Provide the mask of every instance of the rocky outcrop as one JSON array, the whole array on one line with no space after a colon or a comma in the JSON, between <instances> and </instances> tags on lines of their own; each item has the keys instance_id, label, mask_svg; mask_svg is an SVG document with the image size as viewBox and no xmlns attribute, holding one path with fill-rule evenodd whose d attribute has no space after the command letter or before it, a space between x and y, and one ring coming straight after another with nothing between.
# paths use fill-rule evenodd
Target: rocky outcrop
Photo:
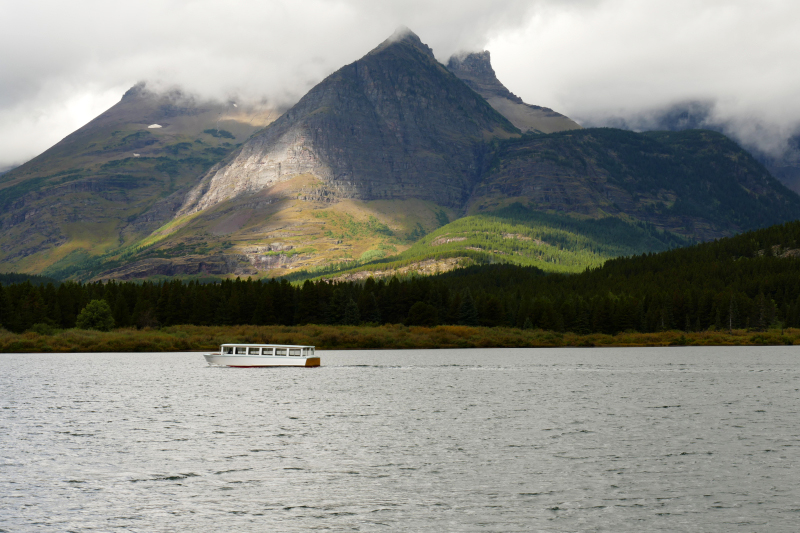
<instances>
[{"instance_id":1,"label":"rocky outcrop","mask_svg":"<svg viewBox=\"0 0 800 533\"><path fill-rule=\"evenodd\" d=\"M447 68L457 76L476 92L485 98L496 97L504 98L515 103L523 104L522 99L511 92L498 80L492 66L489 51L459 54L450 57Z\"/></svg>"},{"instance_id":2,"label":"rocky outcrop","mask_svg":"<svg viewBox=\"0 0 800 533\"><path fill-rule=\"evenodd\" d=\"M251 263L247 256L238 254L220 255L210 256L192 256L173 258L149 258L129 263L122 267L107 271L97 276L94 280L124 280L141 279L156 276L220 276L231 275L246 276L258 274L258 270Z\"/></svg>"},{"instance_id":3,"label":"rocky outcrop","mask_svg":"<svg viewBox=\"0 0 800 533\"><path fill-rule=\"evenodd\" d=\"M313 175L338 197L369 200L419 198L454 207L462 206L484 169L488 152L488 139L517 135L515 127L435 59L430 49L413 33L406 31L395 35L359 60L342 68L318 84L292 108L261 133L248 141L230 161L208 173L186 199L180 214L196 212L244 194L254 193L301 174Z\"/></svg>"},{"instance_id":4,"label":"rocky outcrop","mask_svg":"<svg viewBox=\"0 0 800 533\"><path fill-rule=\"evenodd\" d=\"M213 168L187 196L180 214L186 214L202 210L245 193L257 192L302 174L310 174L329 182L333 182L333 173L329 165L320 159L307 127L303 125L292 125L284 131L267 132L245 144L235 158L226 164Z\"/></svg>"},{"instance_id":5,"label":"rocky outcrop","mask_svg":"<svg viewBox=\"0 0 800 533\"><path fill-rule=\"evenodd\" d=\"M468 257L453 257L455 258L435 259L430 259L413 263L399 268L386 270L362 270L328 278L322 278L323 281L332 282L344 282L363 281L371 277L377 279L381 279L412 274L428 276L448 272L457 268L474 264Z\"/></svg>"},{"instance_id":6,"label":"rocky outcrop","mask_svg":"<svg viewBox=\"0 0 800 533\"><path fill-rule=\"evenodd\" d=\"M550 133L578 129L582 127L567 117L548 108L524 103L521 99L510 91L498 80L491 64L489 51L473 53L453 55L449 60L447 67L452 72L473 90L485 98L488 103L523 132Z\"/></svg>"}]
</instances>

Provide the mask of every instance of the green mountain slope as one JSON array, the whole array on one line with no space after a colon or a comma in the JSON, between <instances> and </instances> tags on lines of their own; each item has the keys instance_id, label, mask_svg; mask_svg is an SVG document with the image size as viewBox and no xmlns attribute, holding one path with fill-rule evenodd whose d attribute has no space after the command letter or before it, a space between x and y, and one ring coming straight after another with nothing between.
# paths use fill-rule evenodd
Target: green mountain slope
<instances>
[{"instance_id":1,"label":"green mountain slope","mask_svg":"<svg viewBox=\"0 0 800 533\"><path fill-rule=\"evenodd\" d=\"M536 267L546 272L578 273L593 267L598 267L611 258L661 251L690 244L688 240L675 234L661 231L645 223L632 223L613 217L596 220L582 220L563 215L545 213L528 209L518 203L495 212L464 217L448 223L423 236L401 254L389 256L379 247L364 254L358 263L334 263L312 270L305 270L288 275L288 279L294 280L317 277L345 280L364 279L369 276L386 277L425 270L429 273L446 271L467 264L504 263ZM440 223L447 215L440 211ZM420 234L424 230L419 226L414 230Z\"/></svg>"},{"instance_id":2,"label":"green mountain slope","mask_svg":"<svg viewBox=\"0 0 800 533\"><path fill-rule=\"evenodd\" d=\"M800 218L800 198L776 180L749 154L723 135L711 131L655 132L644 134L605 128L558 133L506 141L499 145L494 161L469 201L468 213L490 211L517 202L536 210L557 212L592 218L615 216L648 222L661 229L678 233L699 240L707 240L767 225Z\"/></svg>"},{"instance_id":3,"label":"green mountain slope","mask_svg":"<svg viewBox=\"0 0 800 533\"><path fill-rule=\"evenodd\" d=\"M202 102L177 92L163 94L151 92L143 85L138 85L126 93L119 103L36 158L0 176L0 227L4 228L0 242L0 268L40 272L57 261L64 261L70 254L87 255L101 254L137 241L172 218L189 187L195 184L198 176L220 161L254 131L273 120L278 114L269 110Z\"/></svg>"}]
</instances>

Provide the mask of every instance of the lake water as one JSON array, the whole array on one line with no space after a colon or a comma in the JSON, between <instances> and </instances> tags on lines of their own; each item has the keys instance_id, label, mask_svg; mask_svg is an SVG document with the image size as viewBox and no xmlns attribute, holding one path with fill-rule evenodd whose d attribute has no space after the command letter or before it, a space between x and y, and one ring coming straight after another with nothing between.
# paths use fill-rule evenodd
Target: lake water
<instances>
[{"instance_id":1,"label":"lake water","mask_svg":"<svg viewBox=\"0 0 800 533\"><path fill-rule=\"evenodd\" d=\"M490 531L634 531L796 532L800 526L800 349L791 347L727 348L683 348L633 349L527 349L376 351L321 351L321 368L233 369L208 367L200 354L0 354L0 531Z\"/></svg>"}]
</instances>

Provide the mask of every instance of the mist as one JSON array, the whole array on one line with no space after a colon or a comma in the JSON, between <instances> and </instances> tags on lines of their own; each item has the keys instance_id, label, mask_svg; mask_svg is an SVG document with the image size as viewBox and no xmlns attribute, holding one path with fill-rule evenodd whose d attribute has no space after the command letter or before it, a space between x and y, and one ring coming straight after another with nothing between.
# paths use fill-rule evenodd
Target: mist
<instances>
[{"instance_id":1,"label":"mist","mask_svg":"<svg viewBox=\"0 0 800 533\"><path fill-rule=\"evenodd\" d=\"M800 71L795 66L800 46L800 3L784 0L757 1L715 0L700 2L689 0L608 0L591 5L574 5L568 8L552 4L535 11L523 27L509 30L487 42L499 78L527 102L555 108L584 125L614 125L623 122L637 129L650 129L654 117L677 107L701 101L708 109L704 125L722 129L742 143L775 155L787 149L787 138L797 133L800 120ZM521 56L526 58L521 69Z\"/></svg>"},{"instance_id":2,"label":"mist","mask_svg":"<svg viewBox=\"0 0 800 533\"><path fill-rule=\"evenodd\" d=\"M254 1L168 0L113 3L94 0L12 2L1 0L0 15L7 23L0 38L5 53L0 58L0 169L27 161L119 101L124 91L143 80L153 89L175 87L203 98L265 101L280 106L291 104L325 76L369 52L402 25L412 29L444 63L452 53L489 49L498 78L528 103L550 107L586 125L641 124L648 115L687 100L709 102L712 120L730 125L730 132L769 151L780 152L800 122L800 74L791 61L800 50L800 4L775 0L756 3L738 0L697 2L682 0L539 0L494 2L473 0L450 2L340 0L336 1Z\"/></svg>"}]
</instances>

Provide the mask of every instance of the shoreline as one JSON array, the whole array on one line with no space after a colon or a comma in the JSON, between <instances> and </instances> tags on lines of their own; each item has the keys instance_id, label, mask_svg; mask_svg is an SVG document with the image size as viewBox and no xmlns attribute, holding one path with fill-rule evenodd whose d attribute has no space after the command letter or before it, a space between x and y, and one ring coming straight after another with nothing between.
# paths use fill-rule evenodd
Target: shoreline
<instances>
[{"instance_id":1,"label":"shoreline","mask_svg":"<svg viewBox=\"0 0 800 533\"><path fill-rule=\"evenodd\" d=\"M748 330L691 332L667 331L652 333L625 332L612 335L597 333L583 335L540 330L462 326L437 326L431 327L395 325L378 326L343 326L321 325L286 326L173 326L160 329L120 329L107 332L73 329L60 331L48 336L28 331L17 335L0 329L0 353L154 352L213 351L222 343L264 343L313 345L322 350L394 349L486 348L627 347L690 346L741 346L800 345L800 328L774 329L761 332Z\"/></svg>"}]
</instances>

